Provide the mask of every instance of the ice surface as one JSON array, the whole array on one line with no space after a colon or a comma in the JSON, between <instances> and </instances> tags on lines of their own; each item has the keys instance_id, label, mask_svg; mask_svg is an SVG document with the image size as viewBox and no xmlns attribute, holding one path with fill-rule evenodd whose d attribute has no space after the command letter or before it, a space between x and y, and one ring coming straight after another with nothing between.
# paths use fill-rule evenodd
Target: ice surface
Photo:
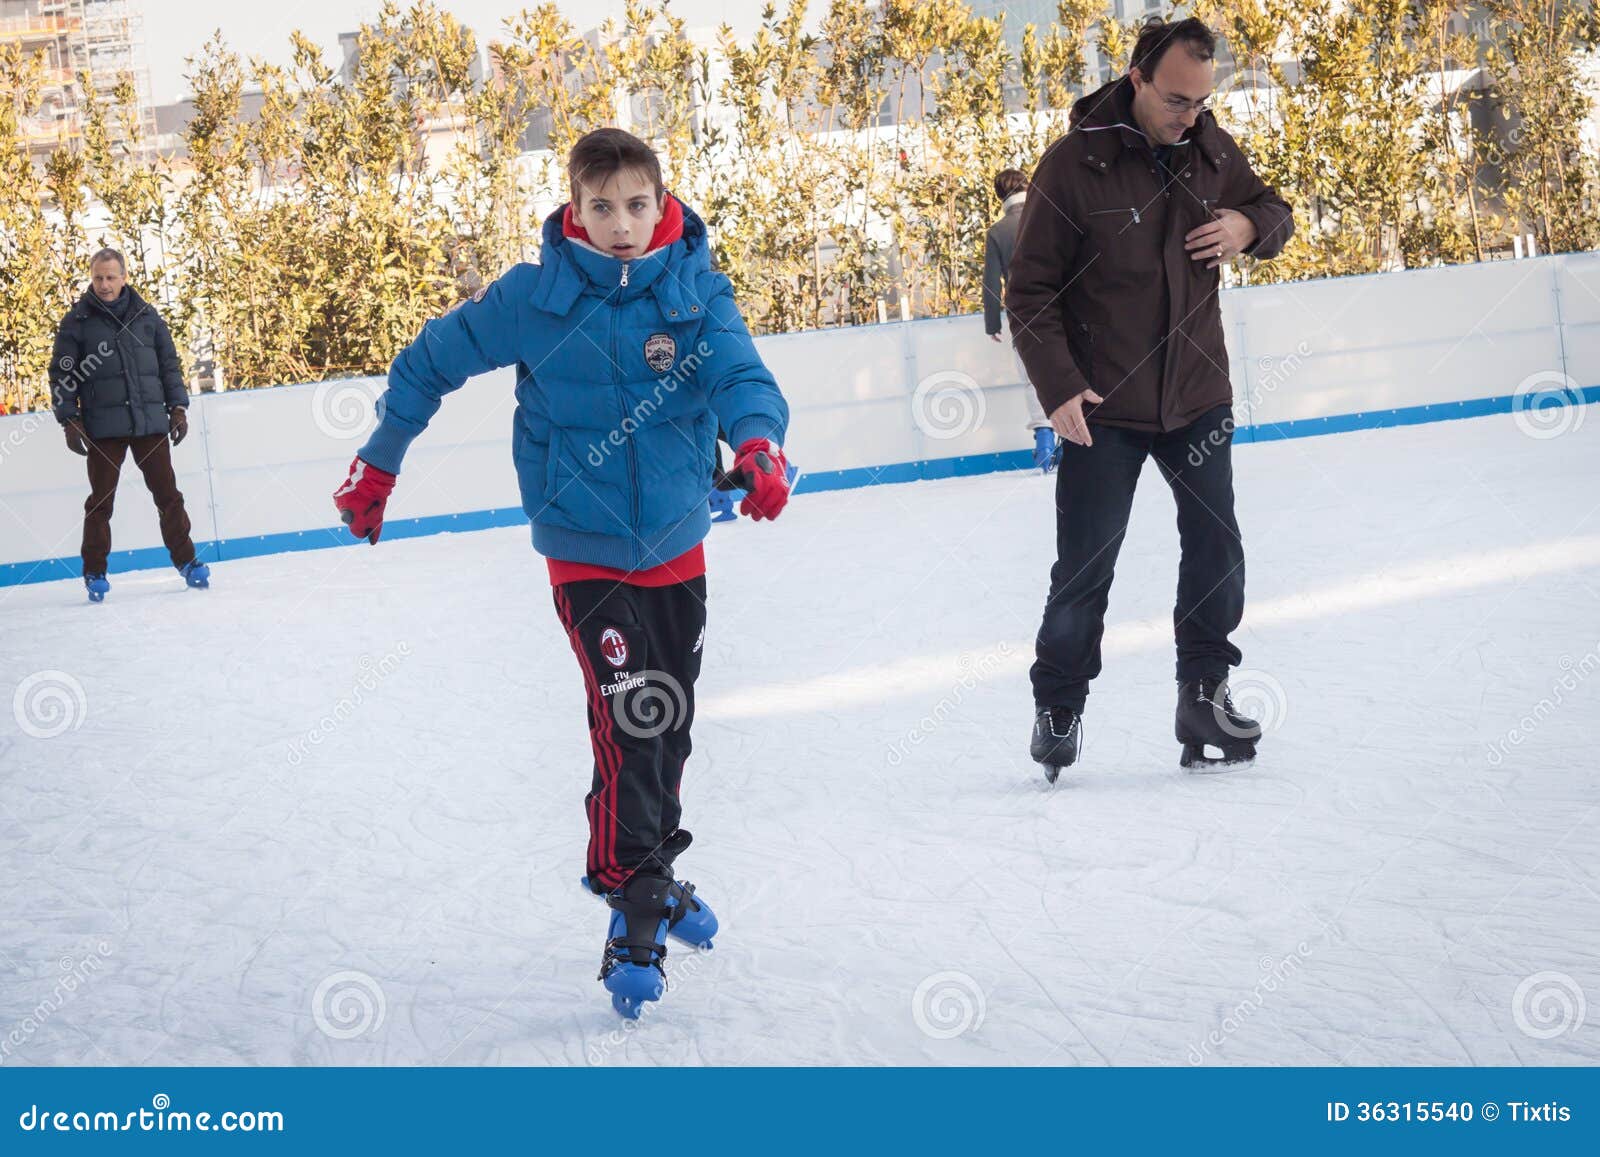
<instances>
[{"instance_id":1,"label":"ice surface","mask_svg":"<svg viewBox=\"0 0 1600 1157\"><path fill-rule=\"evenodd\" d=\"M668 999L626 1028L595 981L606 913L580 889L589 758L578 669L557 625L542 564L518 528L221 563L204 593L164 570L117 575L107 603L91 608L77 582L0 590L0 819L0 1064L1600 1064L1600 927L1600 617L1599 420L1543 440L1498 417L1239 447L1234 464L1250 574L1235 698L1273 723L1255 769L1205 778L1176 769L1170 624L1177 546L1171 499L1152 465L1143 480L1110 605L1105 671L1089 699L1084 760L1050 790L1025 753L1031 710L1026 673L1053 550L1052 480L1024 473L801 496L777 524L717 526L710 540L710 628L684 806L696 841L679 866L717 907L725 930L710 955L674 950Z\"/></svg>"}]
</instances>

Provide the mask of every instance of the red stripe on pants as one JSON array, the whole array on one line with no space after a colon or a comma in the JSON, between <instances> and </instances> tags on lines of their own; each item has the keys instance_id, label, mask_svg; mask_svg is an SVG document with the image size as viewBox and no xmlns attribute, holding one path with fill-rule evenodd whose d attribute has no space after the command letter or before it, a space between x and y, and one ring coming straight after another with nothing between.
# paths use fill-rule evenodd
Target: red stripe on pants
<instances>
[{"instance_id":1,"label":"red stripe on pants","mask_svg":"<svg viewBox=\"0 0 1600 1157\"><path fill-rule=\"evenodd\" d=\"M623 755L615 740L610 712L599 690L598 680L583 645L569 600L559 586L555 590L559 614L583 673L590 710L595 722L591 732L591 743L603 786L586 805L591 829L588 857L590 878L608 889L622 883L615 863L616 825L615 794Z\"/></svg>"}]
</instances>

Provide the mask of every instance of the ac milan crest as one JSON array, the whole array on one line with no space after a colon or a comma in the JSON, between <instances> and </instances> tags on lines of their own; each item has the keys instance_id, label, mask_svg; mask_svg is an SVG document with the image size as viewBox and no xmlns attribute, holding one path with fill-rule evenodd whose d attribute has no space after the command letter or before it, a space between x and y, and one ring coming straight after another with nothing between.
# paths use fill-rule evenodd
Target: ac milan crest
<instances>
[{"instance_id":1,"label":"ac milan crest","mask_svg":"<svg viewBox=\"0 0 1600 1157\"><path fill-rule=\"evenodd\" d=\"M675 340L667 333L658 333L650 336L644 343L644 356L648 366L657 373L663 373L670 370L675 360L676 348Z\"/></svg>"},{"instance_id":2,"label":"ac milan crest","mask_svg":"<svg viewBox=\"0 0 1600 1157\"><path fill-rule=\"evenodd\" d=\"M602 655L609 664L616 668L621 668L626 664L628 656L628 646L625 637L616 628L608 627L602 634L600 641L600 650Z\"/></svg>"}]
</instances>

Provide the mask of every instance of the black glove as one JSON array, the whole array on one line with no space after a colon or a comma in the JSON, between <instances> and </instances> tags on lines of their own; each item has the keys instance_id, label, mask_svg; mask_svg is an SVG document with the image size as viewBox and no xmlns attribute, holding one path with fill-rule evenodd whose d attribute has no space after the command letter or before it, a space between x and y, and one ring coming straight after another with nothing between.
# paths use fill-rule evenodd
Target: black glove
<instances>
[{"instance_id":1,"label":"black glove","mask_svg":"<svg viewBox=\"0 0 1600 1157\"><path fill-rule=\"evenodd\" d=\"M73 452L81 456L87 457L89 453L88 436L80 420L71 418L63 427L68 448Z\"/></svg>"},{"instance_id":2,"label":"black glove","mask_svg":"<svg viewBox=\"0 0 1600 1157\"><path fill-rule=\"evenodd\" d=\"M176 407L169 412L169 433L171 444L176 447L185 437L188 430L185 407Z\"/></svg>"}]
</instances>

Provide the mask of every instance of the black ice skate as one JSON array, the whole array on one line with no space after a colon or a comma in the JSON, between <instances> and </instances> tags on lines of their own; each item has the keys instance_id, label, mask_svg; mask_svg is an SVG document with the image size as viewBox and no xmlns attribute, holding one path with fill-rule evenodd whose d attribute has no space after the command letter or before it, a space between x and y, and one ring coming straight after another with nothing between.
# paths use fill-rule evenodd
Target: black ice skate
<instances>
[{"instance_id":1,"label":"black ice skate","mask_svg":"<svg viewBox=\"0 0 1600 1157\"><path fill-rule=\"evenodd\" d=\"M1233 708L1226 679L1211 677L1180 684L1175 721L1176 739L1183 745L1180 760L1181 767L1202 771L1227 770L1253 762L1261 732L1260 724L1239 714ZM1220 752L1214 756L1208 749Z\"/></svg>"},{"instance_id":2,"label":"black ice skate","mask_svg":"<svg viewBox=\"0 0 1600 1157\"><path fill-rule=\"evenodd\" d=\"M1042 765L1047 782L1053 784L1057 781L1061 769L1074 763L1078 756L1082 731L1081 712L1069 707L1054 707L1042 710L1037 715L1031 737L1030 754L1034 761Z\"/></svg>"}]
</instances>

